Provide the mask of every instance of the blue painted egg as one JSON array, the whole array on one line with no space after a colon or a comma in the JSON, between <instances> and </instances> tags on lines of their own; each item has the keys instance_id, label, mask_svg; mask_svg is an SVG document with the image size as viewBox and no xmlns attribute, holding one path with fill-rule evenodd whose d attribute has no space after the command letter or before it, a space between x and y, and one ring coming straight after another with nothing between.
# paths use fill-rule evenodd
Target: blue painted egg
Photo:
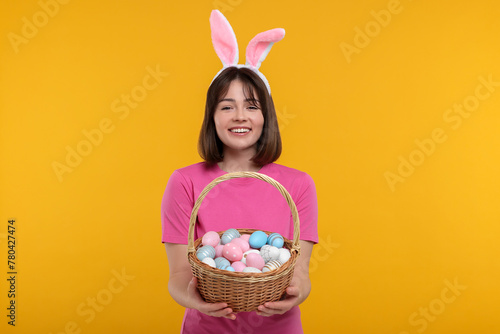
<instances>
[{"instance_id":1,"label":"blue painted egg","mask_svg":"<svg viewBox=\"0 0 500 334\"><path fill-rule=\"evenodd\" d=\"M283 247L284 243L284 238L278 233L273 233L271 234L270 234L267 240L267 244L279 248Z\"/></svg>"},{"instance_id":2,"label":"blue painted egg","mask_svg":"<svg viewBox=\"0 0 500 334\"><path fill-rule=\"evenodd\" d=\"M215 260L215 262L216 268L221 269L222 269L223 266L230 266L230 263L226 258L222 257L217 257Z\"/></svg>"},{"instance_id":3,"label":"blue painted egg","mask_svg":"<svg viewBox=\"0 0 500 334\"><path fill-rule=\"evenodd\" d=\"M214 258L215 256L215 248L209 245L205 245L197 250L196 254L197 258L201 261L206 258L208 257L210 258Z\"/></svg>"},{"instance_id":4,"label":"blue painted egg","mask_svg":"<svg viewBox=\"0 0 500 334\"><path fill-rule=\"evenodd\" d=\"M219 266L218 269L230 271L233 271L234 273L235 269L229 265L225 265L226 264L222 265L219 269Z\"/></svg>"},{"instance_id":5,"label":"blue painted egg","mask_svg":"<svg viewBox=\"0 0 500 334\"><path fill-rule=\"evenodd\" d=\"M250 236L249 241L249 243L252 248L257 249L261 248L262 246L266 244L268 238L266 233L262 231L256 231Z\"/></svg>"},{"instance_id":6,"label":"blue painted egg","mask_svg":"<svg viewBox=\"0 0 500 334\"><path fill-rule=\"evenodd\" d=\"M235 229L227 229L223 234L221 238L221 241L224 245L228 243L232 240L240 237L240 233Z\"/></svg>"}]
</instances>

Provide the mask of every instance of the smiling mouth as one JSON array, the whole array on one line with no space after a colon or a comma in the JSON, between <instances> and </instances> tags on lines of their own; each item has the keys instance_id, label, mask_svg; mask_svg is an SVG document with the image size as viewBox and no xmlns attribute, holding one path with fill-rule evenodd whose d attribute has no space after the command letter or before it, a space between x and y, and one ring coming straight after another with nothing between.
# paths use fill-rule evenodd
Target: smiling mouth
<instances>
[{"instance_id":1,"label":"smiling mouth","mask_svg":"<svg viewBox=\"0 0 500 334\"><path fill-rule=\"evenodd\" d=\"M251 129L247 128L232 128L234 129L229 129L230 132L235 133L246 133L250 132Z\"/></svg>"}]
</instances>

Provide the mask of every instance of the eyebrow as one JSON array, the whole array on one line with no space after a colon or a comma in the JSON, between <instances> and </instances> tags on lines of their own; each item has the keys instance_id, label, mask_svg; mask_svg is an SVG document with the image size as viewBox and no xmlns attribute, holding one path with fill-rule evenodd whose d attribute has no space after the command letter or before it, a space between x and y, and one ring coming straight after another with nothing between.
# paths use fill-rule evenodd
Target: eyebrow
<instances>
[{"instance_id":1,"label":"eyebrow","mask_svg":"<svg viewBox=\"0 0 500 334\"><path fill-rule=\"evenodd\" d=\"M225 102L223 101L232 102L236 102L236 100L231 98L223 98L225 99L221 99L218 103ZM245 98L245 102L250 102L257 101L255 102L260 103L260 101L256 99L247 98L246 100Z\"/></svg>"}]
</instances>

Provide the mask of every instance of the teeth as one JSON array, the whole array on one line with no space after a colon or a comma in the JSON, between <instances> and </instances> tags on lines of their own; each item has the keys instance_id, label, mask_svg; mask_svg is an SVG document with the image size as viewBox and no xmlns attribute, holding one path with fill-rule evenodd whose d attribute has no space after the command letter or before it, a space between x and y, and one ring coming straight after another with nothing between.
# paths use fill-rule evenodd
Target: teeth
<instances>
[{"instance_id":1,"label":"teeth","mask_svg":"<svg viewBox=\"0 0 500 334\"><path fill-rule=\"evenodd\" d=\"M251 130L247 129L232 129L230 130L231 132L240 133L248 132Z\"/></svg>"}]
</instances>

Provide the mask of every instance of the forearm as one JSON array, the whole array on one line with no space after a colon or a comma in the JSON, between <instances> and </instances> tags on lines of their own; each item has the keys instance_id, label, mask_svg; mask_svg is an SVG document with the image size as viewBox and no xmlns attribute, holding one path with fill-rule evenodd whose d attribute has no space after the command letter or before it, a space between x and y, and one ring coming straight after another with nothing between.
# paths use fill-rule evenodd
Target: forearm
<instances>
[{"instance_id":1,"label":"forearm","mask_svg":"<svg viewBox=\"0 0 500 334\"><path fill-rule=\"evenodd\" d=\"M311 291L312 286L311 281L309 275L309 258L305 259L299 257L299 258L295 266L294 273L292 280L293 284L291 285L299 287L300 291L298 296L297 305L303 303L308 297Z\"/></svg>"},{"instance_id":2,"label":"forearm","mask_svg":"<svg viewBox=\"0 0 500 334\"><path fill-rule=\"evenodd\" d=\"M192 308L192 305L190 305L190 301L188 297L188 286L193 277L192 272L181 272L175 273L170 275L168 283L168 290L172 298L180 305L187 308Z\"/></svg>"},{"instance_id":3,"label":"forearm","mask_svg":"<svg viewBox=\"0 0 500 334\"><path fill-rule=\"evenodd\" d=\"M296 271L294 275L295 276L291 279L296 281L294 285L300 288L300 292L298 296L297 305L299 305L303 303L308 297L311 291L312 285L311 286L311 281L308 275L309 274L302 273L298 275Z\"/></svg>"}]
</instances>

